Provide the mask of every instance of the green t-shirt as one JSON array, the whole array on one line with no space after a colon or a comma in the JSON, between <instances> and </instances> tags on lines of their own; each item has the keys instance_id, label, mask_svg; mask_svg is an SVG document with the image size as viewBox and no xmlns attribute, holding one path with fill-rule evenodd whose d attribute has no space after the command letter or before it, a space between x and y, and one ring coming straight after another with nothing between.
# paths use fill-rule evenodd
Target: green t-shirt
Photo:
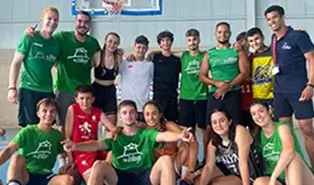
<instances>
[{"instance_id":1,"label":"green t-shirt","mask_svg":"<svg viewBox=\"0 0 314 185\"><path fill-rule=\"evenodd\" d=\"M63 138L62 133L52 127L51 131L47 132L40 130L37 125L32 125L22 129L11 141L19 145L19 153L25 158L26 162L27 170L31 173L43 174L47 174L51 173L57 159L57 155L63 152L63 148L60 143Z\"/></svg>"},{"instance_id":2,"label":"green t-shirt","mask_svg":"<svg viewBox=\"0 0 314 185\"><path fill-rule=\"evenodd\" d=\"M20 82L20 87L23 88L35 91L44 92L52 92L53 90L51 70L56 61L56 59L59 54L60 49L59 44L54 38L47 39L41 36L41 35L37 30L33 37L27 35L23 35L17 47L17 52L25 56L24 60L22 64L22 70Z\"/></svg>"},{"instance_id":3,"label":"green t-shirt","mask_svg":"<svg viewBox=\"0 0 314 185\"><path fill-rule=\"evenodd\" d=\"M233 49L235 48L229 48L221 49L216 47L211 49L210 49L208 53L209 65L211 71L212 77L214 80L225 81L231 82L240 72L238 66L238 62L239 58L238 53ZM211 92L215 92L217 88L214 86L211 87ZM231 90L235 90L240 89L240 86L236 86Z\"/></svg>"},{"instance_id":4,"label":"green t-shirt","mask_svg":"<svg viewBox=\"0 0 314 185\"><path fill-rule=\"evenodd\" d=\"M199 76L200 68L205 52L201 52L196 56L192 56L189 51L185 51L182 53L181 60L181 70L180 97L181 99L190 100L207 100L208 96L208 86L200 81Z\"/></svg>"},{"instance_id":5,"label":"green t-shirt","mask_svg":"<svg viewBox=\"0 0 314 185\"><path fill-rule=\"evenodd\" d=\"M116 169L123 170L127 170L136 168L149 169L152 167L154 160L154 147L156 142L156 138L158 133L156 130L147 128L139 128L136 134L132 136L127 136L122 133L119 133L116 138L116 140L108 139L109 138L103 139L107 147L107 151L112 151L112 155L113 165Z\"/></svg>"},{"instance_id":6,"label":"green t-shirt","mask_svg":"<svg viewBox=\"0 0 314 185\"><path fill-rule=\"evenodd\" d=\"M275 125L275 130L272 136L268 138L265 135L264 131L262 129L260 137L261 141L260 146L265 167L264 173L268 175L272 174L273 171L280 157L280 154L282 150L282 145L278 130L278 128L282 125L286 125L289 127L294 140L294 145L296 152L300 155L303 160L305 159L301 148L298 140L295 133L289 124L281 122L276 122ZM282 172L279 177L281 179L285 179L285 174L286 173Z\"/></svg>"},{"instance_id":7,"label":"green t-shirt","mask_svg":"<svg viewBox=\"0 0 314 185\"><path fill-rule=\"evenodd\" d=\"M60 46L60 53L57 59L58 64L57 67L57 72L55 82L55 88L56 90L65 92L70 94L74 94L77 86L84 84L91 84L91 70L92 66L91 62L93 56L96 52L101 50L100 46L97 40L91 36L87 36L85 42L81 42L76 39L74 32L70 31L62 31L57 33L53 37L59 42Z\"/></svg>"}]
</instances>

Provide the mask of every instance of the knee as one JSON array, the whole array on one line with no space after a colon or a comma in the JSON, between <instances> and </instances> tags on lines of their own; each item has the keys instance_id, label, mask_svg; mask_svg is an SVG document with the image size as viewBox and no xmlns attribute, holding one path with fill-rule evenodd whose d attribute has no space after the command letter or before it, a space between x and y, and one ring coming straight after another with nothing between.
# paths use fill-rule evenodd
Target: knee
<instances>
[{"instance_id":1,"label":"knee","mask_svg":"<svg viewBox=\"0 0 314 185\"><path fill-rule=\"evenodd\" d=\"M24 164L25 163L25 159L22 155L18 154L16 154L12 156L11 159L11 163L15 164L19 164L23 163Z\"/></svg>"},{"instance_id":2,"label":"knee","mask_svg":"<svg viewBox=\"0 0 314 185\"><path fill-rule=\"evenodd\" d=\"M173 166L173 161L171 157L167 155L165 155L160 157L159 156L158 162L162 164L162 166L166 166L164 167L168 168L170 167Z\"/></svg>"},{"instance_id":3,"label":"knee","mask_svg":"<svg viewBox=\"0 0 314 185\"><path fill-rule=\"evenodd\" d=\"M300 130L301 128L303 135L304 133L304 137L312 137L313 133L312 121L308 121L304 122L300 122L299 127L300 125Z\"/></svg>"},{"instance_id":4,"label":"knee","mask_svg":"<svg viewBox=\"0 0 314 185\"><path fill-rule=\"evenodd\" d=\"M92 166L92 169L97 170L103 168L105 164L104 163L103 161L99 160L98 160L94 162Z\"/></svg>"},{"instance_id":5,"label":"knee","mask_svg":"<svg viewBox=\"0 0 314 185\"><path fill-rule=\"evenodd\" d=\"M253 185L262 185L267 184L269 183L265 182L264 178L258 178L254 180Z\"/></svg>"},{"instance_id":6,"label":"knee","mask_svg":"<svg viewBox=\"0 0 314 185\"><path fill-rule=\"evenodd\" d=\"M69 175L65 175L62 179L61 184L66 185L74 185L75 179L74 181L74 177Z\"/></svg>"}]
</instances>

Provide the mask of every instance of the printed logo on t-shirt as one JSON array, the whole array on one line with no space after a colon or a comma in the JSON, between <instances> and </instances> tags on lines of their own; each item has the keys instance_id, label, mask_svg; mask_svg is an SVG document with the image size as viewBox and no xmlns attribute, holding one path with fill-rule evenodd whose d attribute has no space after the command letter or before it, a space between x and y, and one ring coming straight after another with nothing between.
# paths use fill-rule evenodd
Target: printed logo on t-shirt
<instances>
[{"instance_id":1,"label":"printed logo on t-shirt","mask_svg":"<svg viewBox=\"0 0 314 185\"><path fill-rule=\"evenodd\" d=\"M34 59L41 60L45 60L49 62L54 62L56 60L56 56L55 56L51 54L45 55L45 53L41 51L37 51L36 54L31 58Z\"/></svg>"},{"instance_id":2,"label":"printed logo on t-shirt","mask_svg":"<svg viewBox=\"0 0 314 185\"><path fill-rule=\"evenodd\" d=\"M216 160L218 163L222 163L232 172L237 173L235 174L239 173L237 169L238 161L238 157L236 153L232 153L230 154L223 154L219 156L217 156Z\"/></svg>"},{"instance_id":3,"label":"printed logo on t-shirt","mask_svg":"<svg viewBox=\"0 0 314 185\"><path fill-rule=\"evenodd\" d=\"M282 46L281 48L285 50L290 50L291 49L291 45L290 47L286 41Z\"/></svg>"},{"instance_id":4,"label":"printed logo on t-shirt","mask_svg":"<svg viewBox=\"0 0 314 185\"><path fill-rule=\"evenodd\" d=\"M265 160L265 161L269 161L276 162L279 160L280 152L276 151L275 152L275 147L274 143L268 143L264 146L263 151L263 156Z\"/></svg>"},{"instance_id":5,"label":"printed logo on t-shirt","mask_svg":"<svg viewBox=\"0 0 314 185\"><path fill-rule=\"evenodd\" d=\"M128 145L124 146L124 150L123 154L117 157L117 159L121 159L124 163L139 163L141 160L141 156L142 152L138 151L138 145L133 143L129 143Z\"/></svg>"},{"instance_id":6,"label":"printed logo on t-shirt","mask_svg":"<svg viewBox=\"0 0 314 185\"><path fill-rule=\"evenodd\" d=\"M86 122L82 123L84 124L79 125L80 130L83 134L82 133L81 138L89 139L91 135L91 129L92 125L90 123Z\"/></svg>"},{"instance_id":7,"label":"printed logo on t-shirt","mask_svg":"<svg viewBox=\"0 0 314 185\"><path fill-rule=\"evenodd\" d=\"M27 154L25 155L28 156L32 156L33 158L40 159L46 159L50 156L51 152L51 150L52 144L47 140L44 141L39 143L37 149L34 151Z\"/></svg>"},{"instance_id":8,"label":"printed logo on t-shirt","mask_svg":"<svg viewBox=\"0 0 314 185\"><path fill-rule=\"evenodd\" d=\"M132 65L128 65L128 68L132 68L133 66Z\"/></svg>"},{"instance_id":9,"label":"printed logo on t-shirt","mask_svg":"<svg viewBox=\"0 0 314 185\"><path fill-rule=\"evenodd\" d=\"M188 65L184 71L186 71L187 74L197 74L198 76L200 69L200 62L196 60L193 60L189 62Z\"/></svg>"},{"instance_id":10,"label":"printed logo on t-shirt","mask_svg":"<svg viewBox=\"0 0 314 185\"><path fill-rule=\"evenodd\" d=\"M253 75L253 83L256 84L261 85L265 85L267 83L272 82L272 73L271 66L268 64L264 66L258 66L255 71Z\"/></svg>"},{"instance_id":11,"label":"printed logo on t-shirt","mask_svg":"<svg viewBox=\"0 0 314 185\"><path fill-rule=\"evenodd\" d=\"M233 64L237 62L238 60L238 58L236 57L229 57L226 59L222 59L218 58L213 60L213 64L216 65L222 66L223 65L229 64Z\"/></svg>"},{"instance_id":12,"label":"printed logo on t-shirt","mask_svg":"<svg viewBox=\"0 0 314 185\"><path fill-rule=\"evenodd\" d=\"M81 47L82 48L76 48L74 54L72 56L68 56L67 59L72 59L73 61L73 62L77 63L86 64L88 63L90 59L87 54L88 52L85 48Z\"/></svg>"}]
</instances>

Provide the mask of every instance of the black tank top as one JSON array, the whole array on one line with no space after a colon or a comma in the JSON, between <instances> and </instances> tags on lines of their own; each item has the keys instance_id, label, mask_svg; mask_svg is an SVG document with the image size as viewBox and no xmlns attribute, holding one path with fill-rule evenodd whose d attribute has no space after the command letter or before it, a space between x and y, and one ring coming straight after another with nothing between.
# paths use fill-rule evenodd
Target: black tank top
<instances>
[{"instance_id":1,"label":"black tank top","mask_svg":"<svg viewBox=\"0 0 314 185\"><path fill-rule=\"evenodd\" d=\"M94 70L94 76L96 79L103 80L115 80L116 77L118 73L118 67L115 67L111 69L109 69L104 66L103 67L99 65L100 66L95 67Z\"/></svg>"},{"instance_id":2,"label":"black tank top","mask_svg":"<svg viewBox=\"0 0 314 185\"><path fill-rule=\"evenodd\" d=\"M216 163L217 165L225 175L235 175L239 177L241 177L239 166L239 157L237 144L234 142L230 142L228 146L219 145L217 149L216 159ZM254 148L253 143L251 146L250 154L249 152L248 164L250 175L250 179L251 183L258 177L261 175L260 165L260 161L257 152Z\"/></svg>"}]
</instances>

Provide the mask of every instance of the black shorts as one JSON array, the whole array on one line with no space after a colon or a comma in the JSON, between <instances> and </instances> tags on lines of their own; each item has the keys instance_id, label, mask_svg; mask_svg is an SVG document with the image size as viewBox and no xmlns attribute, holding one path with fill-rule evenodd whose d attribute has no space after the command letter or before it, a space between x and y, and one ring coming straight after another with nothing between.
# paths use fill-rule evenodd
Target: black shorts
<instances>
[{"instance_id":1,"label":"black shorts","mask_svg":"<svg viewBox=\"0 0 314 185\"><path fill-rule=\"evenodd\" d=\"M137 169L123 170L121 170L115 169L118 179L118 184L116 185L150 185L150 170L138 168Z\"/></svg>"},{"instance_id":2,"label":"black shorts","mask_svg":"<svg viewBox=\"0 0 314 185\"><path fill-rule=\"evenodd\" d=\"M179 108L180 110L179 115L179 119L178 124L185 127L195 127L197 124L198 126L198 127L203 129L206 128L207 123L206 122L206 112L207 100L186 100L180 99L179 104Z\"/></svg>"},{"instance_id":3,"label":"black shorts","mask_svg":"<svg viewBox=\"0 0 314 185\"><path fill-rule=\"evenodd\" d=\"M154 100L161 106L163 113L164 117L169 121L177 122L178 120L178 102L177 98L168 98L158 97L154 97Z\"/></svg>"},{"instance_id":4,"label":"black shorts","mask_svg":"<svg viewBox=\"0 0 314 185\"><path fill-rule=\"evenodd\" d=\"M296 120L309 119L313 118L314 114L313 107L313 100L311 99L307 101L299 101L299 99L301 95L301 93L290 93L292 94L284 93L275 93L274 104L275 116L279 118L286 117L291 117L294 112Z\"/></svg>"},{"instance_id":5,"label":"black shorts","mask_svg":"<svg viewBox=\"0 0 314 185\"><path fill-rule=\"evenodd\" d=\"M230 115L234 123L238 124L242 124L243 119L241 109L241 91L239 90L234 90L227 93L226 93L223 99L216 99L213 95L214 93L212 92L210 93L207 105L207 114L208 112L206 119L207 123L210 123L210 117L212 113L215 109L220 109L222 108L226 110Z\"/></svg>"},{"instance_id":6,"label":"black shorts","mask_svg":"<svg viewBox=\"0 0 314 185\"><path fill-rule=\"evenodd\" d=\"M47 185L51 179L55 176L57 175L52 173L48 174L41 174L29 173L29 180L27 184L28 185Z\"/></svg>"},{"instance_id":7,"label":"black shorts","mask_svg":"<svg viewBox=\"0 0 314 185\"><path fill-rule=\"evenodd\" d=\"M37 117L37 113L36 106L39 101L44 98L54 98L54 96L53 92L42 92L34 91L22 88L20 88L19 91L19 100L18 119L18 125L24 127L31 124L36 124L39 122L39 118Z\"/></svg>"},{"instance_id":8,"label":"black shorts","mask_svg":"<svg viewBox=\"0 0 314 185\"><path fill-rule=\"evenodd\" d=\"M95 100L93 104L93 106L94 106L100 109L107 115L113 114L117 114L117 104L116 89L115 85L105 86L101 85L96 82L95 81L92 85L93 91L94 97L95 95Z\"/></svg>"}]
</instances>

